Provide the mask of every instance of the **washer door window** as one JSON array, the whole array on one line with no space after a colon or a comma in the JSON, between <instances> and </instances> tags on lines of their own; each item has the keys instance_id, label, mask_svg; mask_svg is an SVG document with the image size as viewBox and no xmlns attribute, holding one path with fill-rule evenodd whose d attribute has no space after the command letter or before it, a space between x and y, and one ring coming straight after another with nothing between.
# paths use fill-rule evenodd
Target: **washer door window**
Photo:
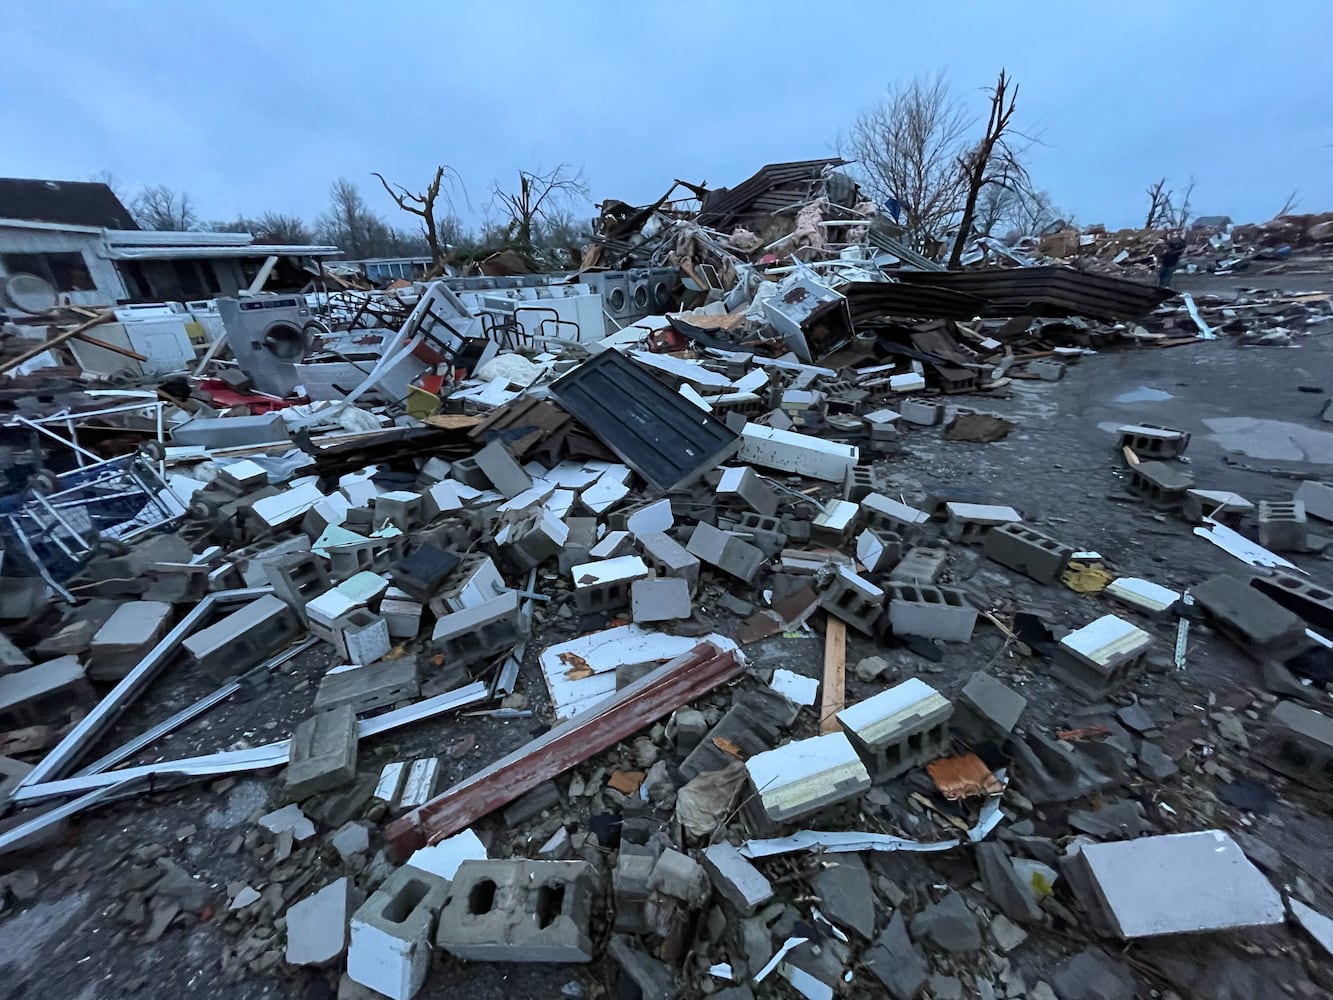
<instances>
[{"instance_id":1,"label":"washer door window","mask_svg":"<svg viewBox=\"0 0 1333 1000\"><path fill-rule=\"evenodd\" d=\"M301 328L290 322L280 321L272 324L265 329L262 342L264 349L277 358L286 361L298 361L304 356L306 349L306 339Z\"/></svg>"}]
</instances>

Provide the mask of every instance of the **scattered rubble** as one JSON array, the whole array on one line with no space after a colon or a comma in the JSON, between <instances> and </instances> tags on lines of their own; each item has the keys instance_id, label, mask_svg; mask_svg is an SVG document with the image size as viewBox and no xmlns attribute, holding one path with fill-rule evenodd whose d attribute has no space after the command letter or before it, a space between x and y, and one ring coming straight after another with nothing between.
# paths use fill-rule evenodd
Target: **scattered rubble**
<instances>
[{"instance_id":1,"label":"scattered rubble","mask_svg":"<svg viewBox=\"0 0 1333 1000\"><path fill-rule=\"evenodd\" d=\"M1331 785L1333 598L1309 567L1328 549L1333 487L1313 479L1251 500L1194 471L1190 432L1143 422L1109 424L1105 456L1144 533L1176 533L1227 568L1208 577L1112 552L1098 528L1043 510L1025 482L992 496L966 465L1019 443L1033 418L986 412L1016 394L1066 391L1091 353L1207 342L1288 343L1331 317L1328 295L1284 293L1182 296L1145 283L1158 233L1050 233L1018 249L980 242L954 273L917 254L831 159L768 166L739 186L637 208L608 200L578 274L402 283L392 290L244 296L219 305L221 335L195 363L107 405L96 382L0 359L12 375L4 536L0 670L0 917L31 906L69 858L91 854L100 812L190 805L155 843L107 862L120 938L146 948L208 921L228 940L214 970L226 982L280 973L325 995L411 997L467 962L567 963L599 970L625 996L1126 997L1179 987L1193 938L1233 955L1265 951L1327 983L1329 884L1254 834L1254 816L1298 796L1319 804ZM1235 227L1194 242L1186 258L1221 274L1258 266L1277 233ZM922 441L941 449L939 486L911 481L895 460ZM1246 657L1253 677L1228 689L1204 663L1225 641ZM320 328L291 355L271 346L295 316ZM44 317L57 327L85 325L66 310Z\"/></svg>"}]
</instances>

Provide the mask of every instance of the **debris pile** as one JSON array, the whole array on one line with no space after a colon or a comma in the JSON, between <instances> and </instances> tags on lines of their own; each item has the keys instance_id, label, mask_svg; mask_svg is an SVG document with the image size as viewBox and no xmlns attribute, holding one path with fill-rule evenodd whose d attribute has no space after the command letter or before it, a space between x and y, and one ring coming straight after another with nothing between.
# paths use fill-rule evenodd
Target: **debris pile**
<instances>
[{"instance_id":1,"label":"debris pile","mask_svg":"<svg viewBox=\"0 0 1333 1000\"><path fill-rule=\"evenodd\" d=\"M1049 265L949 272L877 266L872 215L831 160L769 167L731 191L690 191L701 206L605 204L592 261L679 270L698 307L572 338L486 309L483 292L442 283L341 295L319 323L315 354L274 352L280 330L246 344L252 312L299 313L302 304L258 296L223 306L233 356L115 403L66 387L12 413L31 447L10 453L0 674L2 908L22 909L40 872L62 875L89 846L41 854L105 810L188 803L189 821L110 862L117 940L146 944L206 923L228 935L217 970L225 983L266 975L348 996L414 997L468 963L600 963L604 988L626 996L1132 997L1167 988L1183 998L1253 949L1311 998L1329 990L1328 886L1312 887L1226 809L1261 814L1275 798L1328 795L1333 735L1328 709L1333 598L1286 556L1324 551L1333 487L1306 481L1289 500L1252 502L1191 475L1187 432L1143 423L1117 429L1124 499L1224 550L1235 569L1178 589L1118 571L1125 553L1091 551L1085 528L1038 512L1021 482L997 496L959 484L930 494L894 468L913 443L973 456L1024 425L956 400L1004 396L1018 380L1057 382L1086 355L1116 340L1168 343L1317 320L1328 301L1167 303L1169 290ZM1217 632L1254 660L1256 683L1217 697L1200 682L1192 644Z\"/></svg>"}]
</instances>

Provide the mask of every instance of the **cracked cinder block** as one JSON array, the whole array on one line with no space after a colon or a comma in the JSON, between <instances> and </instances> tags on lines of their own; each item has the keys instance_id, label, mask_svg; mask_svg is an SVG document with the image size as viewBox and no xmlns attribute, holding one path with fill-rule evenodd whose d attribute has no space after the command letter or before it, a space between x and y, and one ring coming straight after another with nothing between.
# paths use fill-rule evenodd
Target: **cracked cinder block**
<instances>
[{"instance_id":1,"label":"cracked cinder block","mask_svg":"<svg viewBox=\"0 0 1333 1000\"><path fill-rule=\"evenodd\" d=\"M947 551L932 547L917 546L908 550L906 555L890 572L889 578L891 582L930 584L936 583L942 575L947 562Z\"/></svg>"},{"instance_id":2,"label":"cracked cinder block","mask_svg":"<svg viewBox=\"0 0 1333 1000\"><path fill-rule=\"evenodd\" d=\"M286 792L297 801L315 793L339 787L355 779L358 739L356 716L351 706L345 704L310 716L296 726L289 747L289 760L285 778Z\"/></svg>"},{"instance_id":3,"label":"cracked cinder block","mask_svg":"<svg viewBox=\"0 0 1333 1000\"><path fill-rule=\"evenodd\" d=\"M74 655L67 655L0 677L0 732L48 722L66 715L70 709L93 705L96 697L86 678L84 669Z\"/></svg>"},{"instance_id":4,"label":"cracked cinder block","mask_svg":"<svg viewBox=\"0 0 1333 1000\"><path fill-rule=\"evenodd\" d=\"M489 482L507 498L512 499L532 487L532 480L499 440L493 440L473 457L477 467Z\"/></svg>"},{"instance_id":5,"label":"cracked cinder block","mask_svg":"<svg viewBox=\"0 0 1333 1000\"><path fill-rule=\"evenodd\" d=\"M684 579L668 577L664 578L634 580L631 586L631 605L633 621L637 623L649 623L678 620L691 617L692 611L688 582Z\"/></svg>"},{"instance_id":6,"label":"cracked cinder block","mask_svg":"<svg viewBox=\"0 0 1333 1000\"><path fill-rule=\"evenodd\" d=\"M988 558L1042 583L1051 584L1057 582L1064 572L1073 553L1073 548L1019 523L1011 523L994 526L985 534L983 550Z\"/></svg>"},{"instance_id":7,"label":"cracked cinder block","mask_svg":"<svg viewBox=\"0 0 1333 1000\"><path fill-rule=\"evenodd\" d=\"M351 664L364 665L373 664L388 654L392 646L387 623L383 617L375 614L364 608L355 608L333 622L331 628L335 646L343 657Z\"/></svg>"},{"instance_id":8,"label":"cracked cinder block","mask_svg":"<svg viewBox=\"0 0 1333 1000\"><path fill-rule=\"evenodd\" d=\"M475 552L464 556L461 562L445 583L438 596L429 602L438 619L449 612L456 612L483 604L501 595L508 589L502 576L490 557L480 552Z\"/></svg>"},{"instance_id":9,"label":"cracked cinder block","mask_svg":"<svg viewBox=\"0 0 1333 1000\"><path fill-rule=\"evenodd\" d=\"M866 528L856 536L856 558L865 568L868 573L878 573L886 571L897 565L902 560L902 539L897 533L881 529Z\"/></svg>"},{"instance_id":10,"label":"cracked cinder block","mask_svg":"<svg viewBox=\"0 0 1333 1000\"><path fill-rule=\"evenodd\" d=\"M749 915L773 898L773 889L769 880L729 843L723 842L706 847L701 856L702 863L716 891L742 915Z\"/></svg>"},{"instance_id":11,"label":"cracked cinder block","mask_svg":"<svg viewBox=\"0 0 1333 1000\"><path fill-rule=\"evenodd\" d=\"M1273 707L1266 721L1265 730L1252 755L1270 768L1316 790L1333 791L1333 718L1291 702L1281 702Z\"/></svg>"},{"instance_id":12,"label":"cracked cinder block","mask_svg":"<svg viewBox=\"0 0 1333 1000\"><path fill-rule=\"evenodd\" d=\"M577 609L583 614L622 609L630 604L631 586L635 581L646 579L649 575L648 567L639 556L621 556L616 558L595 561L578 565L571 570L571 576L574 587L574 602Z\"/></svg>"},{"instance_id":13,"label":"cracked cinder block","mask_svg":"<svg viewBox=\"0 0 1333 1000\"><path fill-rule=\"evenodd\" d=\"M314 701L315 711L324 711L344 704L349 705L358 713L418 697L420 693L415 658L402 657L366 666L353 666L330 669L321 680Z\"/></svg>"},{"instance_id":14,"label":"cracked cinder block","mask_svg":"<svg viewBox=\"0 0 1333 1000\"><path fill-rule=\"evenodd\" d=\"M406 864L391 874L353 915L351 920L347 972L351 979L394 1000L410 1000L423 985L430 966L432 943L436 921L449 896L450 881Z\"/></svg>"},{"instance_id":15,"label":"cracked cinder block","mask_svg":"<svg viewBox=\"0 0 1333 1000\"><path fill-rule=\"evenodd\" d=\"M515 860L465 860L455 873L449 903L441 914L435 944L458 958L469 961L548 962L589 962L592 957L590 923L594 891L598 883L595 867L585 861L533 861Z\"/></svg>"},{"instance_id":16,"label":"cracked cinder block","mask_svg":"<svg viewBox=\"0 0 1333 1000\"><path fill-rule=\"evenodd\" d=\"M954 707L936 690L917 678L912 678L842 710L837 715L838 722L861 756L876 783L887 780L945 754L949 745L948 723Z\"/></svg>"},{"instance_id":17,"label":"cracked cinder block","mask_svg":"<svg viewBox=\"0 0 1333 1000\"><path fill-rule=\"evenodd\" d=\"M978 612L971 605L963 591L952 587L910 583L892 582L888 585L889 603L889 620L894 633L900 635L914 635L948 641L965 642L971 639Z\"/></svg>"},{"instance_id":18,"label":"cracked cinder block","mask_svg":"<svg viewBox=\"0 0 1333 1000\"><path fill-rule=\"evenodd\" d=\"M558 555L568 539L568 526L553 514L543 509L520 520L504 526L495 536L495 541L500 547L506 561L525 573Z\"/></svg>"},{"instance_id":19,"label":"cracked cinder block","mask_svg":"<svg viewBox=\"0 0 1333 1000\"><path fill-rule=\"evenodd\" d=\"M763 552L754 546L705 522L700 522L694 529L686 550L700 560L748 583L753 582L765 560Z\"/></svg>"},{"instance_id":20,"label":"cracked cinder block","mask_svg":"<svg viewBox=\"0 0 1333 1000\"><path fill-rule=\"evenodd\" d=\"M1027 705L1027 699L997 679L983 672L974 672L958 696L958 708L953 721L954 728L962 731L976 740L993 739L1002 742L1007 739Z\"/></svg>"},{"instance_id":21,"label":"cracked cinder block","mask_svg":"<svg viewBox=\"0 0 1333 1000\"><path fill-rule=\"evenodd\" d=\"M968 544L982 541L992 527L1022 521L1022 516L1011 506L948 501L944 505L947 518L945 533L951 540Z\"/></svg>"},{"instance_id":22,"label":"cracked cinder block","mask_svg":"<svg viewBox=\"0 0 1333 1000\"><path fill-rule=\"evenodd\" d=\"M811 523L811 538L818 543L834 547L841 547L856 527L861 513L859 504L852 501L833 499L826 502L825 509L816 516Z\"/></svg>"}]
</instances>

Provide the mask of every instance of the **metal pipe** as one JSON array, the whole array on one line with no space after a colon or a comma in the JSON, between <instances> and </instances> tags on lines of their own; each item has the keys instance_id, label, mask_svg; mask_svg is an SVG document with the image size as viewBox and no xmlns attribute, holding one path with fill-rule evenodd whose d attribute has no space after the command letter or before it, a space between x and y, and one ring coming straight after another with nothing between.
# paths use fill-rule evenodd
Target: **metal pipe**
<instances>
[{"instance_id":1,"label":"metal pipe","mask_svg":"<svg viewBox=\"0 0 1333 1000\"><path fill-rule=\"evenodd\" d=\"M211 614L216 605L225 605L258 598L272 592L272 588L266 586L213 593L206 596L170 631L144 657L61 741L20 783L14 792L62 777L69 772L97 738L107 730L164 666L177 645Z\"/></svg>"},{"instance_id":2,"label":"metal pipe","mask_svg":"<svg viewBox=\"0 0 1333 1000\"><path fill-rule=\"evenodd\" d=\"M98 463L103 462L102 457L90 451L44 427L39 425L24 417L15 417L16 421L29 427L34 430L51 438L72 449L77 455L89 458Z\"/></svg>"}]
</instances>

